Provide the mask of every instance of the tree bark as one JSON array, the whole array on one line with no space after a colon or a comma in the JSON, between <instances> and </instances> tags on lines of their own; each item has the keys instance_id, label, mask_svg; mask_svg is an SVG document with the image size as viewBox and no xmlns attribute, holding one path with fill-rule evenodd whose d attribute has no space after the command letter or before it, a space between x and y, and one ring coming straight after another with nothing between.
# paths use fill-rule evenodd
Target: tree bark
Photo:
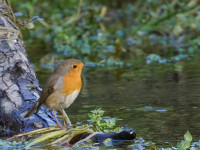
<instances>
[{"instance_id":1,"label":"tree bark","mask_svg":"<svg viewBox=\"0 0 200 150\"><path fill-rule=\"evenodd\" d=\"M20 31L16 24L14 15L10 6L7 0L0 0L0 123L1 129L0 136L11 135L16 134L20 132L27 132L38 128L47 127L55 123L52 114L48 112L48 109L42 106L41 110L43 113L34 114L29 118L23 118L29 107L31 107L38 98L41 90L37 79L34 71L27 57L24 44L22 38Z\"/></svg>"}]
</instances>

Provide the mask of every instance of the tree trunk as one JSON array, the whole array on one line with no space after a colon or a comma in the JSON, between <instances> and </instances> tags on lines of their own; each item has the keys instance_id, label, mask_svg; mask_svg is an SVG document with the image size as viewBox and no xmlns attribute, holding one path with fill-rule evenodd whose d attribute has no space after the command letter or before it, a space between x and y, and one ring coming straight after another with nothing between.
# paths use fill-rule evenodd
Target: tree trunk
<instances>
[{"instance_id":1,"label":"tree trunk","mask_svg":"<svg viewBox=\"0 0 200 150\"><path fill-rule=\"evenodd\" d=\"M7 0L0 0L0 124L2 132L0 132L1 136L16 134L17 133L30 131L38 128L47 127L55 123L55 122L51 113L48 113L48 109L42 106L41 110L43 113L34 114L29 118L23 118L29 107L31 107L38 98L41 90L37 79L34 71L27 57L24 44L22 38L20 31L16 24L14 15L10 6Z\"/></svg>"}]
</instances>

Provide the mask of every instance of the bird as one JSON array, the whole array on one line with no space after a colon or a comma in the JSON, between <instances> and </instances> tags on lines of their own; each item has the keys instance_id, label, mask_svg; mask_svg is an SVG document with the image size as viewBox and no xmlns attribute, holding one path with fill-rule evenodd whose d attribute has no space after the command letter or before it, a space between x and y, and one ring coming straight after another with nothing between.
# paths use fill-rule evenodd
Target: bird
<instances>
[{"instance_id":1,"label":"bird","mask_svg":"<svg viewBox=\"0 0 200 150\"><path fill-rule=\"evenodd\" d=\"M40 97L37 101L32 107L26 114L23 118L27 118L31 116L35 111L37 114L40 108L43 104L47 106L50 110L52 110L56 121L57 127L60 127L57 118L55 114L55 110L60 110L62 114L63 118L63 123L64 127L67 127L65 123L65 118L71 124L67 115L64 110L64 108L67 108L72 104L79 94L81 90L82 84L81 75L82 69L87 66L82 62L80 60L74 59L70 58L72 59L67 59L63 61L60 65L59 64L48 78L44 87L41 93Z\"/></svg>"}]
</instances>

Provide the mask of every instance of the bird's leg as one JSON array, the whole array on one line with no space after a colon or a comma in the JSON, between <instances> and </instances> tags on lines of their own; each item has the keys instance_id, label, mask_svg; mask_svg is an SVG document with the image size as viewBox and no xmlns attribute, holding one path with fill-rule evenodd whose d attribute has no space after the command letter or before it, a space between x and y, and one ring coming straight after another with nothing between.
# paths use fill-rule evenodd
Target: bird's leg
<instances>
[{"instance_id":1,"label":"bird's leg","mask_svg":"<svg viewBox=\"0 0 200 150\"><path fill-rule=\"evenodd\" d=\"M60 126L57 120L56 114L55 113L55 109L53 107L53 114L57 124L57 127L61 128L60 127Z\"/></svg>"},{"instance_id":2,"label":"bird's leg","mask_svg":"<svg viewBox=\"0 0 200 150\"><path fill-rule=\"evenodd\" d=\"M63 109L60 110L63 117L63 125L66 129L67 128L69 127L66 125L64 116Z\"/></svg>"},{"instance_id":3,"label":"bird's leg","mask_svg":"<svg viewBox=\"0 0 200 150\"><path fill-rule=\"evenodd\" d=\"M64 109L59 110L61 111L63 118L63 125L68 128L68 126L72 126L71 125L71 124L70 120L68 116L64 110ZM66 122L68 125L67 127Z\"/></svg>"}]
</instances>

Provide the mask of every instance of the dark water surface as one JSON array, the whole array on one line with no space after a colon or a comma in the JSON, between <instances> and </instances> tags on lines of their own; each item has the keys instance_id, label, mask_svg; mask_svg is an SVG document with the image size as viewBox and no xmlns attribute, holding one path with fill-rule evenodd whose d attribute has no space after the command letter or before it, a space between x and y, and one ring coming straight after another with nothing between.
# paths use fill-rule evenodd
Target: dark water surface
<instances>
[{"instance_id":1,"label":"dark water surface","mask_svg":"<svg viewBox=\"0 0 200 150\"><path fill-rule=\"evenodd\" d=\"M175 64L145 66L136 70L134 66L127 68L110 70L105 68L87 68L83 73L83 88L77 100L66 110L73 123L87 123L89 118L87 114L92 110L99 108L105 109L105 117L117 118L117 125L122 126L126 124L137 132L137 137L143 137L146 141L150 140L160 145L166 145L165 143L167 142L175 144L179 141L183 140L183 136L186 131L189 130L193 137L193 141L198 141L200 133L200 62L198 58L193 58L184 62L180 62ZM37 75L43 84L49 73L40 70Z\"/></svg>"},{"instance_id":2,"label":"dark water surface","mask_svg":"<svg viewBox=\"0 0 200 150\"><path fill-rule=\"evenodd\" d=\"M196 56L195 58L172 64L158 65L145 65L141 67L136 66L132 66L128 68L103 68L99 67L95 68L88 68L84 70L82 75L83 83L82 91L74 103L66 110L72 122L80 124L88 123L88 112L97 108L102 108L105 112L105 117L117 118L117 126L123 126L126 124L137 132L137 137L143 137L146 141L150 140L159 145L169 146L169 143L177 144L177 142L183 140L183 136L188 129L193 137L193 141L198 141L200 133L200 60L200 56ZM51 71L39 68L35 68L38 77L42 87ZM36 50L35 54L29 52L30 59L33 63L37 64L40 57Z\"/></svg>"}]
</instances>

